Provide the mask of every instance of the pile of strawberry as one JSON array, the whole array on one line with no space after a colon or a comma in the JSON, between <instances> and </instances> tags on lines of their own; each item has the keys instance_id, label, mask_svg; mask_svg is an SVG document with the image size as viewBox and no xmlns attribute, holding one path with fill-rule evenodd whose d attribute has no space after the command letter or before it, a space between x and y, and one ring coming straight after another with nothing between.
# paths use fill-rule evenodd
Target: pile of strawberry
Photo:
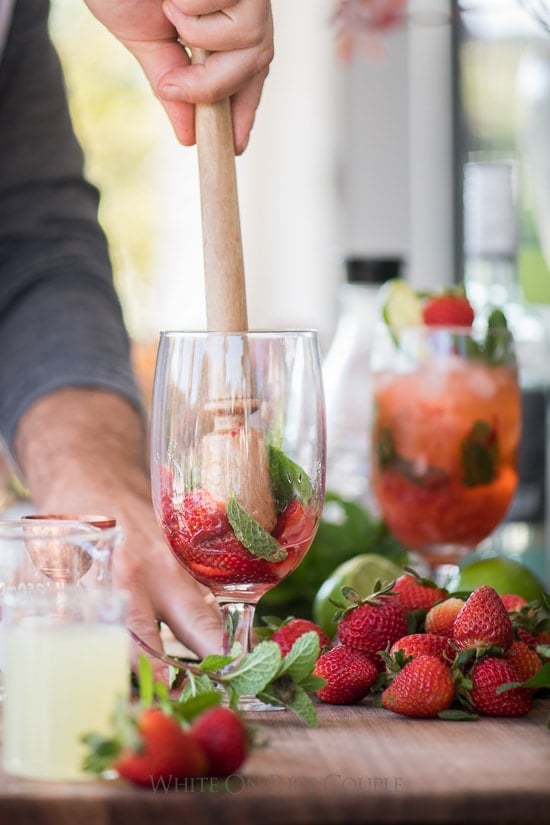
<instances>
[{"instance_id":1,"label":"pile of strawberry","mask_svg":"<svg viewBox=\"0 0 550 825\"><path fill-rule=\"evenodd\" d=\"M321 629L317 628L323 649L313 672L326 680L325 686L315 692L320 700L332 704L354 704L369 696L388 710L411 717L474 718L478 715L519 716L529 712L537 689L550 687L550 604L527 603L522 597L512 594L501 596L491 587L483 585L461 599L409 570L393 582L364 598L349 588L342 588L346 601L339 614L336 642L332 644ZM298 634L317 627L302 619L293 619L277 631L273 637Z\"/></svg>"}]
</instances>

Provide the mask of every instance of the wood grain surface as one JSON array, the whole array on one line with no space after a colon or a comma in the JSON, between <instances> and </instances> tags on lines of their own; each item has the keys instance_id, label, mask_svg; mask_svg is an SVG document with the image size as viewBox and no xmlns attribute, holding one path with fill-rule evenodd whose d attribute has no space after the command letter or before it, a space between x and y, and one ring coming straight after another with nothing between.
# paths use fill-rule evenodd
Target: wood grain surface
<instances>
[{"instance_id":1,"label":"wood grain surface","mask_svg":"<svg viewBox=\"0 0 550 825\"><path fill-rule=\"evenodd\" d=\"M249 715L266 744L252 753L241 773L226 779L201 779L143 791L121 782L100 780L71 784L32 782L0 774L0 825L177 825L188 823L195 825L323 825L365 823L436 823L522 825L550 824L550 701L538 700L529 716L518 719L483 719L473 722L450 722L408 719L364 705L349 707L319 706L319 727L311 730L285 710Z\"/></svg>"}]
</instances>

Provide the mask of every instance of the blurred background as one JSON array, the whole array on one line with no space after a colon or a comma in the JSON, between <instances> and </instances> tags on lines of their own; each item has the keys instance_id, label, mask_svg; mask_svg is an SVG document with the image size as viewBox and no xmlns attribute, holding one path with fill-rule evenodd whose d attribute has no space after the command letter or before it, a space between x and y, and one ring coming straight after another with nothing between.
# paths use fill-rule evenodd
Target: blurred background
<instances>
[{"instance_id":1,"label":"blurred background","mask_svg":"<svg viewBox=\"0 0 550 825\"><path fill-rule=\"evenodd\" d=\"M520 163L522 178L518 203L522 226L518 263L528 299L537 303L550 302L550 269L544 256L540 209L525 130L535 107L542 120L545 96L550 99L550 36L519 0L471 0L462 4L445 0L409 0L401 17L381 30L374 24L344 50L333 18L336 0L273 0L277 50L247 153L237 161L251 326L316 326L327 349L336 323L336 292L346 257L399 257L405 273L418 287L461 280L461 168L471 158L509 159ZM180 147L133 58L96 22L83 3L52 0L51 30L64 64L75 125L86 152L88 175L102 191L101 219L110 241L117 283L131 335L138 344L155 339L160 328L203 326L203 307L200 221L195 149Z\"/></svg>"},{"instance_id":2,"label":"blurred background","mask_svg":"<svg viewBox=\"0 0 550 825\"><path fill-rule=\"evenodd\" d=\"M417 289L429 289L473 279L475 255L501 268L514 291L502 299L520 305L515 331L530 349L529 362L522 363L523 398L532 405L531 442L523 444L523 497L505 529L492 542L491 550L527 559L534 549L537 572L550 563L548 528L548 389L550 385L550 178L550 15L544 17L545 0L273 0L276 52L248 148L237 164L250 323L252 327L317 327L323 355L327 359L326 382L329 419L329 501L312 559L320 575L308 568L293 591L310 598L329 568L348 557L374 549L399 560L401 551L369 510L366 427L358 431L361 400L346 393L345 402L363 446L350 449L362 464L363 478L356 483L348 465L345 487L337 476L337 441L331 441L330 354L345 320L341 289L349 273L349 259L372 265L391 261L391 273L404 275ZM145 394L150 393L159 329L204 327L202 248L196 151L178 144L159 103L155 100L134 58L91 16L83 2L52 0L51 31L63 62L74 123L87 157L87 174L102 192L100 217L110 242L116 281ZM508 232L499 250L468 246L464 191L465 173L475 163L503 164L513 177L513 192L505 209L497 194L484 207L483 218L494 218L496 237ZM351 11L365 10L360 26ZM318 561L325 552L326 570Z\"/></svg>"}]
</instances>

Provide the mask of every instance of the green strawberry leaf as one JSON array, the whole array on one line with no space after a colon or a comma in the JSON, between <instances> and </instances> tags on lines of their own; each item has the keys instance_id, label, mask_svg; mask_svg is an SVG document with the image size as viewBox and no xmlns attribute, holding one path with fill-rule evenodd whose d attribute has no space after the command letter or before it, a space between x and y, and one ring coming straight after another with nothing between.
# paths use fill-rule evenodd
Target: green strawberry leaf
<instances>
[{"instance_id":1,"label":"green strawberry leaf","mask_svg":"<svg viewBox=\"0 0 550 825\"><path fill-rule=\"evenodd\" d=\"M550 662L545 664L531 677L529 679L522 682L511 682L501 685L496 689L496 693L502 693L518 687L537 688L550 688Z\"/></svg>"},{"instance_id":2,"label":"green strawberry leaf","mask_svg":"<svg viewBox=\"0 0 550 825\"><path fill-rule=\"evenodd\" d=\"M273 494L278 512L282 512L296 495L305 505L310 501L313 491L310 479L303 469L278 448L269 445L269 469Z\"/></svg>"},{"instance_id":3,"label":"green strawberry leaf","mask_svg":"<svg viewBox=\"0 0 550 825\"><path fill-rule=\"evenodd\" d=\"M479 719L479 715L459 708L452 708L440 711L437 715L439 719L450 721L474 721Z\"/></svg>"},{"instance_id":4,"label":"green strawberry leaf","mask_svg":"<svg viewBox=\"0 0 550 825\"><path fill-rule=\"evenodd\" d=\"M231 497L227 502L226 509L226 514L237 539L252 555L270 562L280 562L287 558L288 553L271 534L266 531L260 524L250 517L237 501L235 497Z\"/></svg>"},{"instance_id":5,"label":"green strawberry leaf","mask_svg":"<svg viewBox=\"0 0 550 825\"><path fill-rule=\"evenodd\" d=\"M308 631L296 639L291 649L283 659L278 675L286 674L292 678L296 683L300 683L310 675L313 669L320 652L319 635L314 631Z\"/></svg>"}]
</instances>

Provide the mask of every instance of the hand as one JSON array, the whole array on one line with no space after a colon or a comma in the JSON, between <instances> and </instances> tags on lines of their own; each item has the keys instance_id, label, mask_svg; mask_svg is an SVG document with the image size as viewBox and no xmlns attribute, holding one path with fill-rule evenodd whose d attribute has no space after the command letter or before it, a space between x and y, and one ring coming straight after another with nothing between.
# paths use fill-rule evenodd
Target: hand
<instances>
[{"instance_id":1,"label":"hand","mask_svg":"<svg viewBox=\"0 0 550 825\"><path fill-rule=\"evenodd\" d=\"M273 29L270 0L153 0L85 0L92 13L132 52L143 68L156 95L163 103L178 138L185 145L195 144L194 104L212 102L231 97L235 150L239 155L246 147L263 86L273 55ZM212 52L203 65L193 65L183 45Z\"/></svg>"},{"instance_id":2,"label":"hand","mask_svg":"<svg viewBox=\"0 0 550 825\"><path fill-rule=\"evenodd\" d=\"M208 598L209 592L198 584L184 571L171 554L159 528L152 508L145 448L146 440L141 419L130 403L113 393L101 390L70 388L53 392L38 399L22 416L15 439L15 451L28 483L35 506L41 513L95 513L114 516L124 533L124 542L115 552L113 568L115 584L128 590L130 595L128 626L156 651L162 648L156 620L162 618L181 642L202 657L221 649L221 619L216 605ZM158 678L168 675L159 660L152 660ZM133 662L137 659L138 648L134 647Z\"/></svg>"}]
</instances>

